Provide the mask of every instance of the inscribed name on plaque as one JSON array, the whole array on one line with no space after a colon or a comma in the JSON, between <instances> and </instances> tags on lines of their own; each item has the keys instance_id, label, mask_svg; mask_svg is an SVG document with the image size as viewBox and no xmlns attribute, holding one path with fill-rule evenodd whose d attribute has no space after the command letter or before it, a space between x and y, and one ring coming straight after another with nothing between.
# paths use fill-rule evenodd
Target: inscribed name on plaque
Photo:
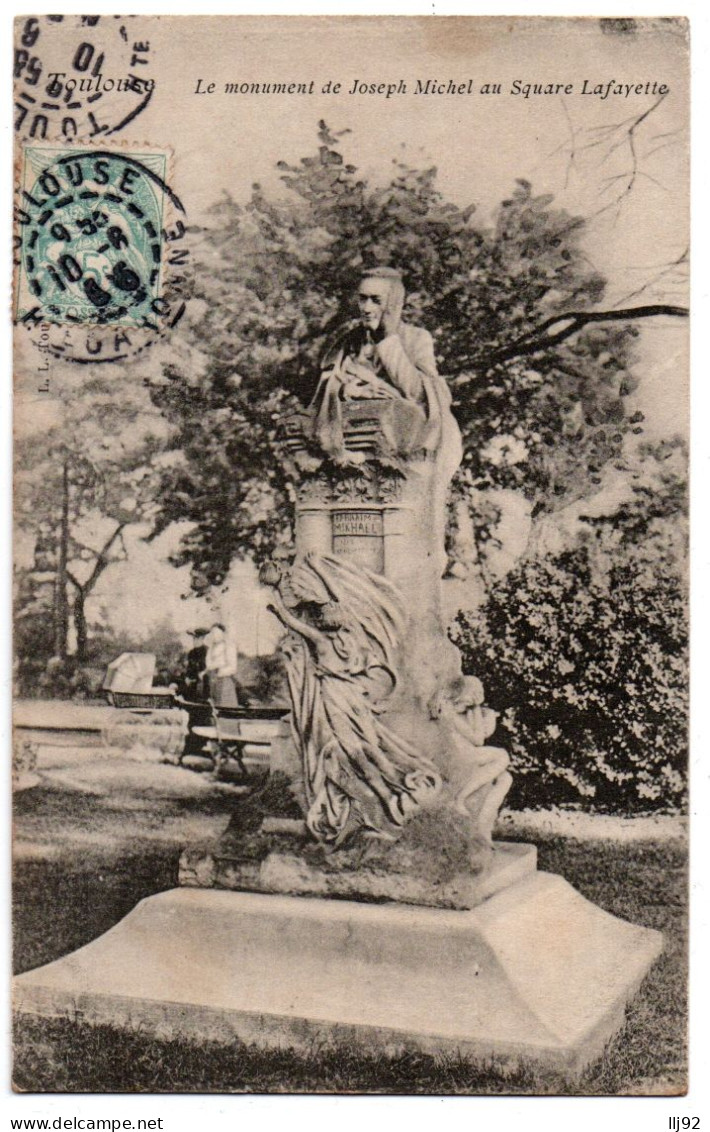
<instances>
[{"instance_id":1,"label":"inscribed name on plaque","mask_svg":"<svg viewBox=\"0 0 710 1132\"><path fill-rule=\"evenodd\" d=\"M332 515L333 543L333 552L338 556L344 557L381 574L384 570L384 542L383 519L381 510L335 510Z\"/></svg>"}]
</instances>

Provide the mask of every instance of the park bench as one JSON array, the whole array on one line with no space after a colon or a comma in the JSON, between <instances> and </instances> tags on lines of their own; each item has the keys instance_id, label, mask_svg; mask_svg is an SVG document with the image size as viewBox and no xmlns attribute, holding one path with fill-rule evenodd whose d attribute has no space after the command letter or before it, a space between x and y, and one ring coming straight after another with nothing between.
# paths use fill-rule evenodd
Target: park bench
<instances>
[{"instance_id":1,"label":"park bench","mask_svg":"<svg viewBox=\"0 0 710 1132\"><path fill-rule=\"evenodd\" d=\"M199 725L191 728L191 732L207 743L202 753L213 760L213 773L218 777L231 759L236 763L241 775L248 777L250 764L263 765L263 760L257 758L249 759L245 756L246 747L269 750L273 739L259 730L258 724L273 724L285 716L289 709L284 706L262 707L258 706L226 707L219 706L210 701L211 721L210 725Z\"/></svg>"}]
</instances>

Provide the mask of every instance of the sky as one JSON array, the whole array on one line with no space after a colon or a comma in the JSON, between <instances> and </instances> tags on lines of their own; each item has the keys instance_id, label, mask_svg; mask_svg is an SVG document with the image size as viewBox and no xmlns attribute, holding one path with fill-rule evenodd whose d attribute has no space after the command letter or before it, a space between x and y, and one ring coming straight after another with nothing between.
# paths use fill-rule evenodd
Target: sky
<instances>
[{"instance_id":1,"label":"sky","mask_svg":"<svg viewBox=\"0 0 710 1132\"><path fill-rule=\"evenodd\" d=\"M179 69L168 69L166 96L181 127L176 187L193 218L202 220L220 183L237 199L245 199L254 180L272 188L277 183L276 161L296 161L314 147L316 122L323 117L332 129L353 131L344 146L349 157L369 178L386 178L394 156L438 167L440 188L460 205L474 202L486 218L520 176L530 179L538 190L553 193L560 204L586 215L598 209L604 178L623 171L628 153L621 145L612 157L598 132L653 106L656 96L601 97L580 94L585 78L592 85L614 79L629 83L664 82L670 89L661 106L636 133L636 145L644 167L628 206L594 227L588 254L617 285L619 297L634 286L641 268L664 261L687 244L687 161L682 137L667 136L687 126L687 49L681 27L649 20L632 35L606 35L595 20L418 20L406 21L345 19L323 39L317 20L282 22L278 33L248 17L229 22L217 19L169 25ZM286 113L279 97L221 93L225 82L286 80L315 79L315 90L330 79L342 81L343 93L337 96L292 97ZM474 89L496 82L503 88L500 95L429 96L412 94L417 79L474 81ZM356 79L366 84L401 80L408 85L407 95L347 95ZM515 82L573 84L573 94L525 96L508 93ZM151 138L162 130L162 91L159 86L142 123ZM216 82L213 95L194 95L199 78ZM577 153L570 165L568 147L573 134ZM221 47L215 58L214 39L217 28Z\"/></svg>"}]
</instances>

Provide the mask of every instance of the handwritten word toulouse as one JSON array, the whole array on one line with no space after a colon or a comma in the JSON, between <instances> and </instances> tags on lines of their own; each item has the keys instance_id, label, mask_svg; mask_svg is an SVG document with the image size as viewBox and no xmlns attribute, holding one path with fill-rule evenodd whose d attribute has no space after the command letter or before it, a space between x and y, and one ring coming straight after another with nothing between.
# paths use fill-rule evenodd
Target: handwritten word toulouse
<instances>
[{"instance_id":1,"label":"handwritten word toulouse","mask_svg":"<svg viewBox=\"0 0 710 1132\"><path fill-rule=\"evenodd\" d=\"M585 78L581 84L554 82L537 82L514 79L504 92L503 84L490 82L479 85L472 79L462 81L431 79L418 79L412 84L401 78L394 81L366 82L356 79L347 91L343 90L343 83L330 80L317 88L314 79L307 82L229 82L224 84L224 93L248 95L305 95L322 94L375 95L387 99L400 95L440 95L507 94L525 99L548 95L591 95L603 100L613 97L627 98L646 95L663 96L669 93L669 86L654 79L637 82L622 82L612 79L598 82ZM215 94L218 84L198 78L194 94Z\"/></svg>"}]
</instances>

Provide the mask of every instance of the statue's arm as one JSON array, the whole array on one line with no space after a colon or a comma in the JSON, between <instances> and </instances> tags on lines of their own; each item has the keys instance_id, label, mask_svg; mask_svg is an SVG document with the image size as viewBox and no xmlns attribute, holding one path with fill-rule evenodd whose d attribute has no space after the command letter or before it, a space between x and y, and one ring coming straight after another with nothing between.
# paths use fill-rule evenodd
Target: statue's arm
<instances>
[{"instance_id":1,"label":"statue's arm","mask_svg":"<svg viewBox=\"0 0 710 1132\"><path fill-rule=\"evenodd\" d=\"M275 615L286 628L295 632L304 638L316 644L322 640L323 634L303 620L296 617L290 613L280 598L275 597L273 601L266 608Z\"/></svg>"},{"instance_id":2,"label":"statue's arm","mask_svg":"<svg viewBox=\"0 0 710 1132\"><path fill-rule=\"evenodd\" d=\"M416 333L411 334L406 351L401 336L397 333L389 334L377 344L377 352L391 382L408 399L420 401L424 394L424 378L437 375L432 337L428 332L422 329L417 329Z\"/></svg>"}]
</instances>

